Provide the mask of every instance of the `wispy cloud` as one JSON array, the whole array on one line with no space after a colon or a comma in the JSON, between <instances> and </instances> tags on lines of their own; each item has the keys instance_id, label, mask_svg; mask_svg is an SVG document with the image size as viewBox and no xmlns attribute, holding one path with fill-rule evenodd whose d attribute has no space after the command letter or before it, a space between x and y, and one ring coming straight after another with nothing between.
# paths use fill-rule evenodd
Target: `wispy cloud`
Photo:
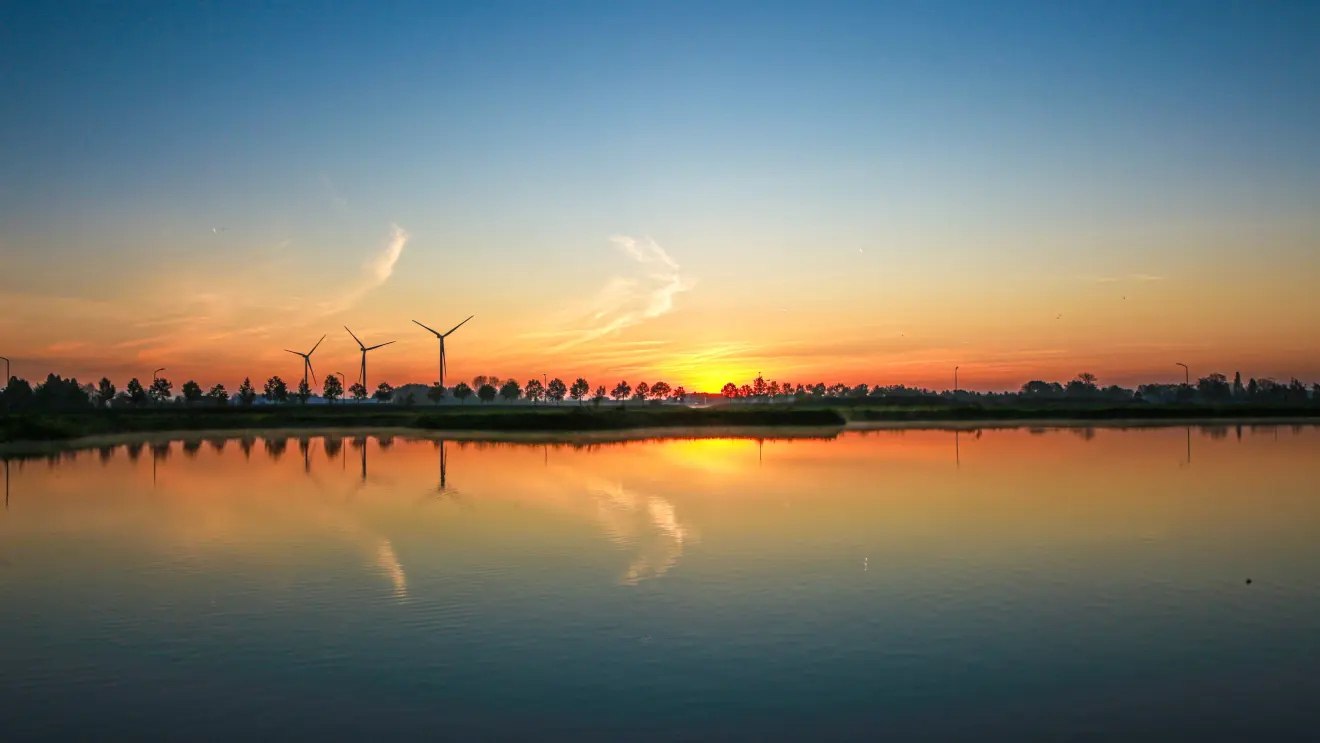
<instances>
[{"instance_id":1,"label":"wispy cloud","mask_svg":"<svg viewBox=\"0 0 1320 743\"><path fill-rule=\"evenodd\" d=\"M679 265L655 240L620 235L611 237L610 241L641 268L637 275L627 276L612 276L590 302L580 317L583 326L564 333L569 336L554 349L562 350L615 333L668 313L673 309L675 295L692 288L693 283L682 278Z\"/></svg>"},{"instance_id":2,"label":"wispy cloud","mask_svg":"<svg viewBox=\"0 0 1320 743\"><path fill-rule=\"evenodd\" d=\"M363 267L364 274L363 280L334 300L323 302L318 307L320 315L334 314L351 308L367 294L383 285L390 279L410 237L409 233L398 225L393 224L387 241L381 249L369 256Z\"/></svg>"},{"instance_id":3,"label":"wispy cloud","mask_svg":"<svg viewBox=\"0 0 1320 743\"><path fill-rule=\"evenodd\" d=\"M1138 282L1138 283L1162 281L1164 277L1148 274L1139 273L1122 276L1104 276L1090 277L1085 280L1096 283Z\"/></svg>"}]
</instances>

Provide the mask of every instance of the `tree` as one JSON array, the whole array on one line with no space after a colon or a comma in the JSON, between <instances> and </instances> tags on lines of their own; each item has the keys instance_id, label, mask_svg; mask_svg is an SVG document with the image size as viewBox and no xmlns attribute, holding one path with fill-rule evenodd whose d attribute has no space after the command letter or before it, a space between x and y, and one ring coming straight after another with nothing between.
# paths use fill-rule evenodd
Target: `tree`
<instances>
[{"instance_id":1,"label":"tree","mask_svg":"<svg viewBox=\"0 0 1320 743\"><path fill-rule=\"evenodd\" d=\"M672 398L677 402L681 404L686 401L687 393L685 387L681 386L674 388L671 394Z\"/></svg>"},{"instance_id":2,"label":"tree","mask_svg":"<svg viewBox=\"0 0 1320 743\"><path fill-rule=\"evenodd\" d=\"M323 382L322 396L331 403L343 396L344 390L342 382L336 374L331 374L326 376Z\"/></svg>"},{"instance_id":3,"label":"tree","mask_svg":"<svg viewBox=\"0 0 1320 743\"><path fill-rule=\"evenodd\" d=\"M478 375L473 378L471 388L479 390L480 388L488 383L488 377L485 375Z\"/></svg>"},{"instance_id":4,"label":"tree","mask_svg":"<svg viewBox=\"0 0 1320 743\"><path fill-rule=\"evenodd\" d=\"M1320 383L1313 383L1311 390L1311 401L1314 403L1320 403Z\"/></svg>"},{"instance_id":5,"label":"tree","mask_svg":"<svg viewBox=\"0 0 1320 743\"><path fill-rule=\"evenodd\" d=\"M546 396L546 390L541 380L532 379L529 380L523 393L530 402L535 403Z\"/></svg>"},{"instance_id":6,"label":"tree","mask_svg":"<svg viewBox=\"0 0 1320 743\"><path fill-rule=\"evenodd\" d=\"M360 402L368 397L368 392L365 386L360 382L356 382L349 387L350 395L356 400Z\"/></svg>"},{"instance_id":7,"label":"tree","mask_svg":"<svg viewBox=\"0 0 1320 743\"><path fill-rule=\"evenodd\" d=\"M634 390L633 395L634 399L640 401L645 401L650 393L650 386L645 381L639 382Z\"/></svg>"},{"instance_id":8,"label":"tree","mask_svg":"<svg viewBox=\"0 0 1320 743\"><path fill-rule=\"evenodd\" d=\"M0 395L4 402L3 408L8 411L22 411L34 405L34 392L30 384L27 380L11 376L4 390Z\"/></svg>"},{"instance_id":9,"label":"tree","mask_svg":"<svg viewBox=\"0 0 1320 743\"><path fill-rule=\"evenodd\" d=\"M1197 381L1197 393L1205 400L1215 402L1223 402L1232 398L1232 389L1225 375L1218 373L1213 373Z\"/></svg>"},{"instance_id":10,"label":"tree","mask_svg":"<svg viewBox=\"0 0 1320 743\"><path fill-rule=\"evenodd\" d=\"M753 392L753 388L747 384L742 384L738 389L738 397L744 398L748 398L752 396Z\"/></svg>"},{"instance_id":11,"label":"tree","mask_svg":"<svg viewBox=\"0 0 1320 743\"><path fill-rule=\"evenodd\" d=\"M1092 387L1097 387L1098 378L1095 374L1088 372L1082 372L1077 375L1076 379L1085 385Z\"/></svg>"},{"instance_id":12,"label":"tree","mask_svg":"<svg viewBox=\"0 0 1320 743\"><path fill-rule=\"evenodd\" d=\"M246 376L238 391L238 399L240 404L246 406L252 405L255 399L256 395L249 378Z\"/></svg>"},{"instance_id":13,"label":"tree","mask_svg":"<svg viewBox=\"0 0 1320 743\"><path fill-rule=\"evenodd\" d=\"M546 394L548 398L558 404L562 402L566 395L568 390L565 383L562 379L557 378L550 380L546 390Z\"/></svg>"},{"instance_id":14,"label":"tree","mask_svg":"<svg viewBox=\"0 0 1320 743\"><path fill-rule=\"evenodd\" d=\"M570 397L581 404L583 399L589 394L590 388L589 383L583 378L578 377L572 385L569 391Z\"/></svg>"},{"instance_id":15,"label":"tree","mask_svg":"<svg viewBox=\"0 0 1320 743\"><path fill-rule=\"evenodd\" d=\"M732 399L738 396L738 388L734 383L730 382L724 385L720 393L727 399Z\"/></svg>"},{"instance_id":16,"label":"tree","mask_svg":"<svg viewBox=\"0 0 1320 743\"><path fill-rule=\"evenodd\" d=\"M522 391L515 380L509 379L499 388L499 395L504 398L506 402L512 403L521 397Z\"/></svg>"},{"instance_id":17,"label":"tree","mask_svg":"<svg viewBox=\"0 0 1320 743\"><path fill-rule=\"evenodd\" d=\"M869 395L870 391L869 385L865 383L860 383L851 390L851 396L859 398L863 398Z\"/></svg>"},{"instance_id":18,"label":"tree","mask_svg":"<svg viewBox=\"0 0 1320 743\"><path fill-rule=\"evenodd\" d=\"M663 400L669 396L671 392L671 388L669 384L663 381L658 381L651 387L650 392L651 397L657 400Z\"/></svg>"},{"instance_id":19,"label":"tree","mask_svg":"<svg viewBox=\"0 0 1320 743\"><path fill-rule=\"evenodd\" d=\"M199 384L193 380L188 380L182 386L181 391L185 401L190 405L197 403L203 398L204 394Z\"/></svg>"},{"instance_id":20,"label":"tree","mask_svg":"<svg viewBox=\"0 0 1320 743\"><path fill-rule=\"evenodd\" d=\"M477 396L482 403L488 403L493 401L496 397L498 392L494 386L488 383L484 383L477 389Z\"/></svg>"},{"instance_id":21,"label":"tree","mask_svg":"<svg viewBox=\"0 0 1320 743\"><path fill-rule=\"evenodd\" d=\"M1240 372L1235 372L1235 375L1232 390L1232 396L1237 399L1245 398L1246 392L1242 382Z\"/></svg>"},{"instance_id":22,"label":"tree","mask_svg":"<svg viewBox=\"0 0 1320 743\"><path fill-rule=\"evenodd\" d=\"M822 382L818 382L810 388L811 396L818 398L823 398L827 392L827 386Z\"/></svg>"},{"instance_id":23,"label":"tree","mask_svg":"<svg viewBox=\"0 0 1320 743\"><path fill-rule=\"evenodd\" d=\"M71 410L84 409L92 405L92 401L87 392L75 378L65 379L55 374L48 374L46 381L35 388L27 402L36 410ZM20 408L24 406L22 402L12 407Z\"/></svg>"},{"instance_id":24,"label":"tree","mask_svg":"<svg viewBox=\"0 0 1320 743\"><path fill-rule=\"evenodd\" d=\"M162 403L171 399L172 384L165 377L159 377L154 379L148 393L153 400L158 403Z\"/></svg>"},{"instance_id":25,"label":"tree","mask_svg":"<svg viewBox=\"0 0 1320 743\"><path fill-rule=\"evenodd\" d=\"M116 393L116 389L112 382L104 376L97 385L97 400L100 407L106 407L114 398Z\"/></svg>"},{"instance_id":26,"label":"tree","mask_svg":"<svg viewBox=\"0 0 1320 743\"><path fill-rule=\"evenodd\" d=\"M752 392L755 397L760 398L765 397L768 391L767 385L764 379L761 375L758 375L753 382L752 387Z\"/></svg>"},{"instance_id":27,"label":"tree","mask_svg":"<svg viewBox=\"0 0 1320 743\"><path fill-rule=\"evenodd\" d=\"M767 393L770 398L777 398L781 392L781 387L779 381L771 381L767 387Z\"/></svg>"},{"instance_id":28,"label":"tree","mask_svg":"<svg viewBox=\"0 0 1320 743\"><path fill-rule=\"evenodd\" d=\"M312 395L312 391L306 379L304 379L299 381L295 395L301 404L305 405Z\"/></svg>"},{"instance_id":29,"label":"tree","mask_svg":"<svg viewBox=\"0 0 1320 743\"><path fill-rule=\"evenodd\" d=\"M263 397L269 402L282 403L288 400L288 393L287 384L277 375L268 379L264 386L263 393Z\"/></svg>"},{"instance_id":30,"label":"tree","mask_svg":"<svg viewBox=\"0 0 1320 743\"><path fill-rule=\"evenodd\" d=\"M389 403L394 394L394 387L387 382L383 381L379 383L377 388L373 395L375 399L382 403Z\"/></svg>"},{"instance_id":31,"label":"tree","mask_svg":"<svg viewBox=\"0 0 1320 743\"><path fill-rule=\"evenodd\" d=\"M405 407L412 407L416 402L414 392L409 390L404 393L402 397L398 402L400 404Z\"/></svg>"},{"instance_id":32,"label":"tree","mask_svg":"<svg viewBox=\"0 0 1320 743\"><path fill-rule=\"evenodd\" d=\"M604 385L598 385L594 393L593 400L593 404L598 407L607 397L606 388Z\"/></svg>"},{"instance_id":33,"label":"tree","mask_svg":"<svg viewBox=\"0 0 1320 743\"><path fill-rule=\"evenodd\" d=\"M632 388L626 381L620 381L611 392L610 395L617 401L622 401L628 397L631 394Z\"/></svg>"},{"instance_id":34,"label":"tree","mask_svg":"<svg viewBox=\"0 0 1320 743\"><path fill-rule=\"evenodd\" d=\"M1259 392L1259 386L1257 380L1251 377L1246 388L1246 393L1248 398L1256 398Z\"/></svg>"},{"instance_id":35,"label":"tree","mask_svg":"<svg viewBox=\"0 0 1320 743\"><path fill-rule=\"evenodd\" d=\"M461 382L454 387L453 393L455 397L460 400L460 404L465 404L466 399L473 394L473 390L466 382Z\"/></svg>"},{"instance_id":36,"label":"tree","mask_svg":"<svg viewBox=\"0 0 1320 743\"><path fill-rule=\"evenodd\" d=\"M223 384L217 383L207 392L206 397L211 400L218 406L224 406L228 404L229 399L229 395Z\"/></svg>"},{"instance_id":37,"label":"tree","mask_svg":"<svg viewBox=\"0 0 1320 743\"><path fill-rule=\"evenodd\" d=\"M426 396L432 403L437 405L440 404L446 395L446 389L441 383L437 381L427 390Z\"/></svg>"}]
</instances>

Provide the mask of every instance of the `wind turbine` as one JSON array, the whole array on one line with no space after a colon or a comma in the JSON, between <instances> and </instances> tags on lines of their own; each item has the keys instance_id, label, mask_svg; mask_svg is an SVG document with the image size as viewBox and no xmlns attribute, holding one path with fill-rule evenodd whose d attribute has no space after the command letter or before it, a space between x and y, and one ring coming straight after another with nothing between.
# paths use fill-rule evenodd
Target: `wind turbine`
<instances>
[{"instance_id":1,"label":"wind turbine","mask_svg":"<svg viewBox=\"0 0 1320 743\"><path fill-rule=\"evenodd\" d=\"M391 341L373 346L369 347L365 346L350 329L345 326L345 330L350 334L358 344L362 353L360 371L360 382L365 390L366 386L367 352L395 343Z\"/></svg>"},{"instance_id":2,"label":"wind turbine","mask_svg":"<svg viewBox=\"0 0 1320 743\"><path fill-rule=\"evenodd\" d=\"M455 326L449 331L443 334L415 320L412 321L435 335L439 342L439 384L443 387L444 374L446 370L445 338L452 334L460 327L475 316L471 316Z\"/></svg>"},{"instance_id":3,"label":"wind turbine","mask_svg":"<svg viewBox=\"0 0 1320 743\"><path fill-rule=\"evenodd\" d=\"M326 336L319 340L310 351L304 354L299 352L286 349L286 352L302 357L304 361L304 375L303 384L307 384L309 372L311 374L311 378L313 385L316 381L314 371L310 362L310 357L319 346Z\"/></svg>"}]
</instances>

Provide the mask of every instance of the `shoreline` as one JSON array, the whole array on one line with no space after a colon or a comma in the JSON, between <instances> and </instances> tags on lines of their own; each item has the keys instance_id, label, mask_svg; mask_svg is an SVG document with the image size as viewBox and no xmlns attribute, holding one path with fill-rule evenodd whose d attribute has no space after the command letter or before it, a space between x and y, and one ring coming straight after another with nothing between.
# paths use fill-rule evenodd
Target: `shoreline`
<instances>
[{"instance_id":1,"label":"shoreline","mask_svg":"<svg viewBox=\"0 0 1320 743\"><path fill-rule=\"evenodd\" d=\"M1258 406L1214 407L1196 406L1056 408L1042 409L959 407L900 408L896 407L844 408L812 406L726 406L695 408L538 408L493 407L451 412L411 408L366 411L289 408L270 410L230 409L163 409L16 414L0 416L0 450L23 449L37 445L121 439L125 437L228 438L278 431L294 435L414 435L451 440L472 440L545 442L660 438L742 436L756 438L836 435L840 432L924 428L954 430L1030 427L1139 427L1320 424L1320 407L1263 408Z\"/></svg>"}]
</instances>

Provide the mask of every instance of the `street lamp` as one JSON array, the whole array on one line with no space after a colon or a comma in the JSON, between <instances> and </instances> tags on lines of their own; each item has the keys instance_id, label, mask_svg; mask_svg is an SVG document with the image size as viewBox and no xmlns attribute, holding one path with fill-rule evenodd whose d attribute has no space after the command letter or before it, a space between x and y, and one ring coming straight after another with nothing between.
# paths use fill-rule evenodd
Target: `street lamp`
<instances>
[{"instance_id":1,"label":"street lamp","mask_svg":"<svg viewBox=\"0 0 1320 743\"><path fill-rule=\"evenodd\" d=\"M954 390L955 394L959 389L958 378L958 374L959 366L955 366L954 371L954 382L955 380Z\"/></svg>"},{"instance_id":2,"label":"street lamp","mask_svg":"<svg viewBox=\"0 0 1320 743\"><path fill-rule=\"evenodd\" d=\"M6 372L3 381L3 383L0 388L7 387L10 377L10 359L4 357L0 357L0 360L4 361L6 365Z\"/></svg>"},{"instance_id":3,"label":"street lamp","mask_svg":"<svg viewBox=\"0 0 1320 743\"><path fill-rule=\"evenodd\" d=\"M162 367L158 368L153 371L153 385L155 381L156 381L158 372L166 370L164 369L166 368Z\"/></svg>"},{"instance_id":4,"label":"street lamp","mask_svg":"<svg viewBox=\"0 0 1320 743\"><path fill-rule=\"evenodd\" d=\"M1175 362L1175 364L1184 368L1185 374L1185 386L1190 386L1189 369L1187 365L1180 362Z\"/></svg>"}]
</instances>

